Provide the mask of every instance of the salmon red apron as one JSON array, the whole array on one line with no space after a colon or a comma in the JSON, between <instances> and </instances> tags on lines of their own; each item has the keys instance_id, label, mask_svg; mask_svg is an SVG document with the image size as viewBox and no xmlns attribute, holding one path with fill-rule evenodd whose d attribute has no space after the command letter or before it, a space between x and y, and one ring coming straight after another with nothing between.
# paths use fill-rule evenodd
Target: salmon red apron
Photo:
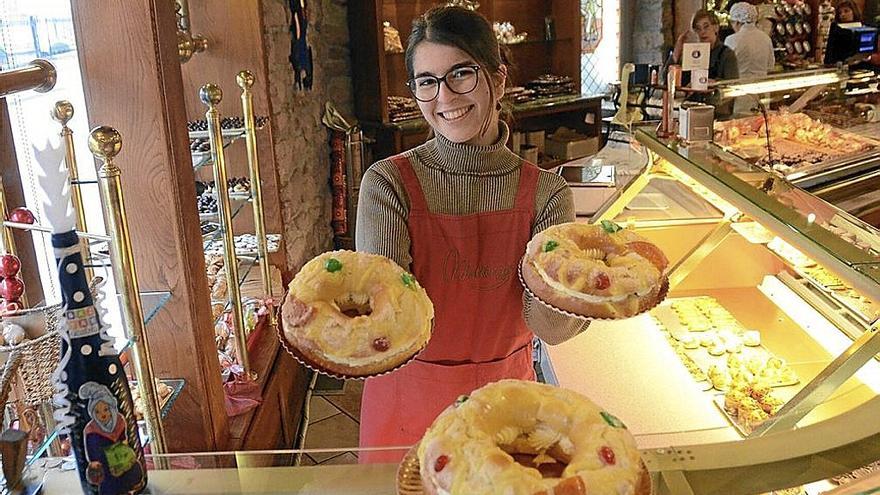
<instances>
[{"instance_id":1,"label":"salmon red apron","mask_svg":"<svg viewBox=\"0 0 880 495\"><path fill-rule=\"evenodd\" d=\"M435 318L432 338L423 352L413 361L395 372L366 380L361 405L360 447L411 446L419 440L438 414L457 399L488 383L507 378L535 381L532 359L532 333L526 326L522 316L522 290L516 271L531 236L538 168L530 163L523 163L513 209L465 215L438 214L429 212L421 186L410 162L404 155L391 158L399 171L410 202L408 226L411 239L412 271L434 304ZM405 450L390 452L360 452L359 462L400 462Z\"/></svg>"}]
</instances>

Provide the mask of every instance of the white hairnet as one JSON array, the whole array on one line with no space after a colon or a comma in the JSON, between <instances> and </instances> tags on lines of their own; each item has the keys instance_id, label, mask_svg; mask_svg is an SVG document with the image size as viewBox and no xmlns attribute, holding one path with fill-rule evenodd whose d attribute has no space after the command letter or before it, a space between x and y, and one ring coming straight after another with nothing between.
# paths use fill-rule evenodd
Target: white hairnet
<instances>
[{"instance_id":1,"label":"white hairnet","mask_svg":"<svg viewBox=\"0 0 880 495\"><path fill-rule=\"evenodd\" d=\"M756 7L746 2L738 2L731 7L730 12L730 20L744 24L752 24L756 22L758 18L758 13Z\"/></svg>"}]
</instances>

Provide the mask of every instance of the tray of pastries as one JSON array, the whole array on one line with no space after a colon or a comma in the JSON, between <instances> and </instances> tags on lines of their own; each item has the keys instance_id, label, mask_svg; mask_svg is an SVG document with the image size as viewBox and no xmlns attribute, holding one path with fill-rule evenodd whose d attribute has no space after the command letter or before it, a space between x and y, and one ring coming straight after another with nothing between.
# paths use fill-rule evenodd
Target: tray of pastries
<instances>
[{"instance_id":1,"label":"tray of pastries","mask_svg":"<svg viewBox=\"0 0 880 495\"><path fill-rule=\"evenodd\" d=\"M748 161L778 170L790 177L796 173L800 176L830 169L856 156L880 150L880 142L837 129L804 113L772 113L767 123L762 115L715 123L715 142ZM767 132L769 128L771 153L767 149Z\"/></svg>"},{"instance_id":2,"label":"tray of pastries","mask_svg":"<svg viewBox=\"0 0 880 495\"><path fill-rule=\"evenodd\" d=\"M745 437L779 411L785 402L777 396L769 385L760 381L749 383L745 383L713 398L713 402L741 435Z\"/></svg>"},{"instance_id":3,"label":"tray of pastries","mask_svg":"<svg viewBox=\"0 0 880 495\"><path fill-rule=\"evenodd\" d=\"M654 316L668 332L680 357L684 356L699 369L713 388L724 391L739 381L761 379L776 387L793 385L799 382L797 375L787 364L762 345L760 331L747 329L714 298L706 296L673 299L663 303L652 311ZM701 375L690 373L699 380Z\"/></svg>"}]
</instances>

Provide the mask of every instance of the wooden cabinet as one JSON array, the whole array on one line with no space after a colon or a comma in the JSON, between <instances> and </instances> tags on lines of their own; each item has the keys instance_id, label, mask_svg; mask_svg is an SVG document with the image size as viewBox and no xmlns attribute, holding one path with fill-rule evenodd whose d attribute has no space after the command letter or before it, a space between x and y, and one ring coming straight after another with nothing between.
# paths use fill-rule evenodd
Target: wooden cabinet
<instances>
[{"instance_id":1,"label":"wooden cabinet","mask_svg":"<svg viewBox=\"0 0 880 495\"><path fill-rule=\"evenodd\" d=\"M512 132L525 132L541 130L549 133L563 126L588 136L601 138L601 97L576 95L572 97L548 103L539 102L514 106L509 122ZM420 145L428 139L430 128L423 118L398 123L362 122L366 136L373 141L371 159L375 161ZM558 161L549 158L539 163L544 169L557 165Z\"/></svg>"},{"instance_id":2,"label":"wooden cabinet","mask_svg":"<svg viewBox=\"0 0 880 495\"><path fill-rule=\"evenodd\" d=\"M389 96L411 96L405 83L408 78L403 53L385 52L383 21L398 30L404 46L409 35L413 19L430 8L443 2L423 0L365 0L349 3L349 22L356 109L357 115L369 138L375 140L372 159L380 159L422 143L428 134L427 124L421 118L392 123L386 102ZM521 86L543 74L551 73L572 78L575 88L580 88L581 18L578 0L482 0L477 10L493 22L511 22L518 33L528 33L521 43L502 45L512 60L507 86ZM592 136L600 135L599 98L568 97L538 100L513 107L512 130L554 130L562 124Z\"/></svg>"}]
</instances>

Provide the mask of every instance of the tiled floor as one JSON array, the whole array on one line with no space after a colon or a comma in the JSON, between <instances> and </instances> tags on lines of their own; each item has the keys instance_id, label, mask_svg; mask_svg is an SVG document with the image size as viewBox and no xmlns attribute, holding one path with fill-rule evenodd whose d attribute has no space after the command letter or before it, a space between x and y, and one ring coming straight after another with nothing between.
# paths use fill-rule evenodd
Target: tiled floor
<instances>
[{"instance_id":1,"label":"tiled floor","mask_svg":"<svg viewBox=\"0 0 880 495\"><path fill-rule=\"evenodd\" d=\"M315 390L310 402L309 421L304 445L304 449L336 449L338 452L318 452L302 455L301 465L332 464L357 464L357 454L350 450L358 446L359 416L363 381L352 380L346 382L342 390L334 390L331 386L327 391Z\"/></svg>"}]
</instances>

